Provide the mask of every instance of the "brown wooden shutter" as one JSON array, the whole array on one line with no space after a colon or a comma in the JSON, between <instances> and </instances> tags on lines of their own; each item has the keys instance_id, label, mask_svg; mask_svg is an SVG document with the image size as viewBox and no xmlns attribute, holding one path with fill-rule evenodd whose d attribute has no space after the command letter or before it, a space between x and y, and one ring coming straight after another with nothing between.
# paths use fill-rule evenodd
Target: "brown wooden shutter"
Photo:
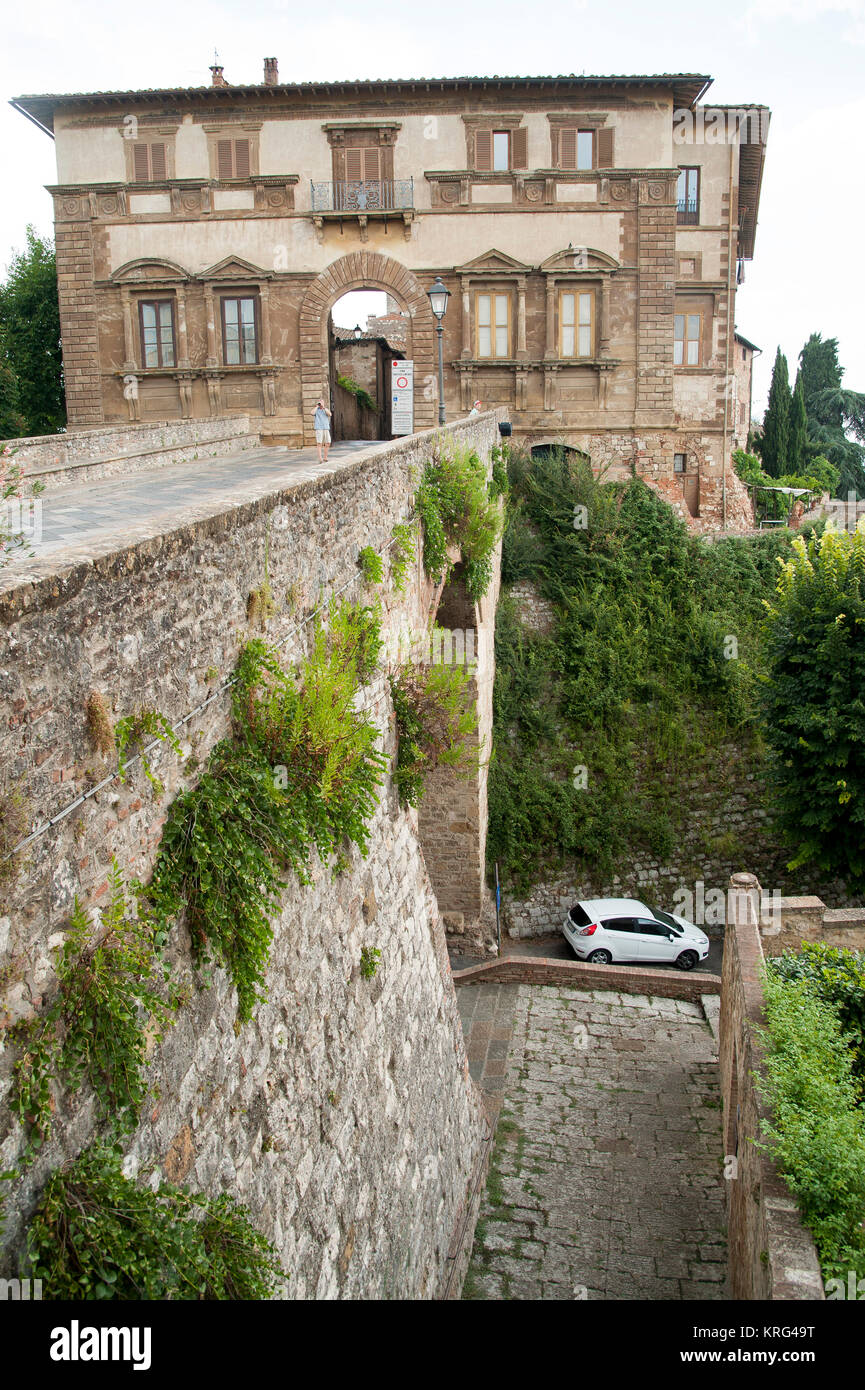
<instances>
[{"instance_id":1,"label":"brown wooden shutter","mask_svg":"<svg viewBox=\"0 0 865 1390\"><path fill-rule=\"evenodd\" d=\"M348 148L345 152L346 181L351 182L362 181L363 177L363 150L360 148Z\"/></svg>"},{"instance_id":2,"label":"brown wooden shutter","mask_svg":"<svg viewBox=\"0 0 865 1390\"><path fill-rule=\"evenodd\" d=\"M475 168L479 171L490 171L492 167L492 130L477 130L475 136Z\"/></svg>"},{"instance_id":3,"label":"brown wooden shutter","mask_svg":"<svg viewBox=\"0 0 865 1390\"><path fill-rule=\"evenodd\" d=\"M596 141L597 157L597 168L613 168L613 128L602 128L597 131Z\"/></svg>"},{"instance_id":4,"label":"brown wooden shutter","mask_svg":"<svg viewBox=\"0 0 865 1390\"><path fill-rule=\"evenodd\" d=\"M527 128L520 127L512 131L511 142L511 163L513 169L521 170L528 168L527 135Z\"/></svg>"},{"instance_id":5,"label":"brown wooden shutter","mask_svg":"<svg viewBox=\"0 0 865 1390\"><path fill-rule=\"evenodd\" d=\"M150 145L151 178L155 181L160 181L165 179L167 175L166 164L166 146L162 143L155 143Z\"/></svg>"},{"instance_id":6,"label":"brown wooden shutter","mask_svg":"<svg viewBox=\"0 0 865 1390\"><path fill-rule=\"evenodd\" d=\"M134 161L134 177L136 182L145 182L149 181L150 173L149 168L148 145L143 144L135 144L133 153Z\"/></svg>"},{"instance_id":7,"label":"brown wooden shutter","mask_svg":"<svg viewBox=\"0 0 865 1390\"><path fill-rule=\"evenodd\" d=\"M380 152L378 148L373 147L369 147L363 150L364 162L364 172L363 176L366 181L379 181L381 177L380 166Z\"/></svg>"},{"instance_id":8,"label":"brown wooden shutter","mask_svg":"<svg viewBox=\"0 0 865 1390\"><path fill-rule=\"evenodd\" d=\"M220 179L230 179L233 174L232 143L230 140L219 140L217 143L217 177Z\"/></svg>"},{"instance_id":9,"label":"brown wooden shutter","mask_svg":"<svg viewBox=\"0 0 865 1390\"><path fill-rule=\"evenodd\" d=\"M250 174L251 163L250 162L250 143L248 139L239 139L234 142L235 168L235 178L248 178Z\"/></svg>"},{"instance_id":10,"label":"brown wooden shutter","mask_svg":"<svg viewBox=\"0 0 865 1390\"><path fill-rule=\"evenodd\" d=\"M564 127L559 130L559 156L558 167L565 169L575 169L577 162L577 128Z\"/></svg>"}]
</instances>

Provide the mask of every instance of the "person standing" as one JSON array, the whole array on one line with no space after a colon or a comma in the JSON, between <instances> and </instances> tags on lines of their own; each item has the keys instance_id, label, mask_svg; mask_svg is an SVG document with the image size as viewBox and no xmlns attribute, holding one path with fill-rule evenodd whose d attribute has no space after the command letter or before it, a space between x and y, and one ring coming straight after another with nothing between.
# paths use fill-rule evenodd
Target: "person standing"
<instances>
[{"instance_id":1,"label":"person standing","mask_svg":"<svg viewBox=\"0 0 865 1390\"><path fill-rule=\"evenodd\" d=\"M316 442L318 449L319 462L326 462L331 441L330 423L331 413L321 397L318 401L314 417L314 425Z\"/></svg>"}]
</instances>

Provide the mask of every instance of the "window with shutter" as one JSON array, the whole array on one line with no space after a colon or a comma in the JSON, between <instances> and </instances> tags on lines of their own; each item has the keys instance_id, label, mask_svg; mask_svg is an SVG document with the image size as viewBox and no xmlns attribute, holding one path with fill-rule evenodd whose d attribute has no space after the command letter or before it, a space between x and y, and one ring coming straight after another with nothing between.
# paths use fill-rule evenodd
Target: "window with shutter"
<instances>
[{"instance_id":1,"label":"window with shutter","mask_svg":"<svg viewBox=\"0 0 865 1390\"><path fill-rule=\"evenodd\" d=\"M144 144L135 144L133 152L134 170L134 177L136 182L145 182L149 181L150 174L148 145Z\"/></svg>"},{"instance_id":2,"label":"window with shutter","mask_svg":"<svg viewBox=\"0 0 865 1390\"><path fill-rule=\"evenodd\" d=\"M577 169L577 131L575 127L563 127L558 131L559 143L559 150L558 167L565 169Z\"/></svg>"},{"instance_id":3,"label":"window with shutter","mask_svg":"<svg viewBox=\"0 0 865 1390\"><path fill-rule=\"evenodd\" d=\"M132 166L134 182L164 181L167 176L167 145L163 142L152 143L146 142L134 143L132 154Z\"/></svg>"},{"instance_id":4,"label":"window with shutter","mask_svg":"<svg viewBox=\"0 0 865 1390\"><path fill-rule=\"evenodd\" d=\"M235 167L233 175L237 178L248 178L250 174L250 144L248 139L239 139L234 142Z\"/></svg>"},{"instance_id":5,"label":"window with shutter","mask_svg":"<svg viewBox=\"0 0 865 1390\"><path fill-rule=\"evenodd\" d=\"M230 179L233 174L232 143L231 140L219 140L217 143L217 176L221 179Z\"/></svg>"},{"instance_id":6,"label":"window with shutter","mask_svg":"<svg viewBox=\"0 0 865 1390\"><path fill-rule=\"evenodd\" d=\"M166 146L162 143L155 143L150 145L150 154L151 176L152 180L157 181L164 181L167 175L166 164Z\"/></svg>"},{"instance_id":7,"label":"window with shutter","mask_svg":"<svg viewBox=\"0 0 865 1390\"><path fill-rule=\"evenodd\" d=\"M493 166L493 132L489 130L477 130L475 136L475 166L478 171L490 171Z\"/></svg>"},{"instance_id":8,"label":"window with shutter","mask_svg":"<svg viewBox=\"0 0 865 1390\"><path fill-rule=\"evenodd\" d=\"M527 127L519 127L512 132L511 143L512 167L519 170L526 169L528 165L527 134Z\"/></svg>"},{"instance_id":9,"label":"window with shutter","mask_svg":"<svg viewBox=\"0 0 865 1390\"><path fill-rule=\"evenodd\" d=\"M139 319L141 342L141 360L143 368L166 367L175 367L174 324L174 306L171 300L139 301Z\"/></svg>"},{"instance_id":10,"label":"window with shutter","mask_svg":"<svg viewBox=\"0 0 865 1390\"><path fill-rule=\"evenodd\" d=\"M493 131L492 136L492 165L493 171L507 171L510 167L510 133L506 131Z\"/></svg>"},{"instance_id":11,"label":"window with shutter","mask_svg":"<svg viewBox=\"0 0 865 1390\"><path fill-rule=\"evenodd\" d=\"M614 133L612 127L604 127L597 130L597 168L612 168L614 155Z\"/></svg>"}]
</instances>

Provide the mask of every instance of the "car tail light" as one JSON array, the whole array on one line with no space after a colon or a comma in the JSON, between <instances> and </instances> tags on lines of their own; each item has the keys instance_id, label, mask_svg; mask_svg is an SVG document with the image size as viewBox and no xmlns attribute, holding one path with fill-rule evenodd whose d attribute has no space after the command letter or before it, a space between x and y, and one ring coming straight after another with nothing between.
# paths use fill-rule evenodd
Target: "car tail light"
<instances>
[{"instance_id":1,"label":"car tail light","mask_svg":"<svg viewBox=\"0 0 865 1390\"><path fill-rule=\"evenodd\" d=\"M591 924L579 930L578 935L585 936L591 936L597 929L598 924Z\"/></svg>"}]
</instances>

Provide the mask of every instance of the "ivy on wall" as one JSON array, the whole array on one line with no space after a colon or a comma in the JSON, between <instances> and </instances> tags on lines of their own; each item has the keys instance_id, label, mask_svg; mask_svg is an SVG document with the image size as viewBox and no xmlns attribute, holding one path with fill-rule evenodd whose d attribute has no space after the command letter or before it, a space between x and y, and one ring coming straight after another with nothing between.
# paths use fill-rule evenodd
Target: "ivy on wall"
<instances>
[{"instance_id":1,"label":"ivy on wall","mask_svg":"<svg viewBox=\"0 0 865 1390\"><path fill-rule=\"evenodd\" d=\"M253 1226L243 1206L227 1193L211 1200L164 1181L156 1191L124 1176L120 1151L95 1142L70 1167L55 1171L49 1178L28 1229L28 1254L34 1277L42 1280L47 1297L54 1300L258 1300L273 1297L286 1277L272 1244Z\"/></svg>"},{"instance_id":2,"label":"ivy on wall","mask_svg":"<svg viewBox=\"0 0 865 1390\"><path fill-rule=\"evenodd\" d=\"M263 991L273 932L270 920L280 907L283 874L292 870L305 883L312 849L325 861L336 854L336 869L344 866L344 841L367 853L368 829L387 761L377 749L378 732L372 718L356 709L357 693L375 670L381 646L379 610L346 603L331 605L329 632L317 625L310 654L297 674L285 672L274 649L256 638L241 651L232 693L234 735L215 746L199 784L179 796L170 809L147 898L163 932L184 912L197 964L205 968L212 962L225 967L238 991L238 1022L248 1022Z\"/></svg>"},{"instance_id":3,"label":"ivy on wall","mask_svg":"<svg viewBox=\"0 0 865 1390\"><path fill-rule=\"evenodd\" d=\"M492 578L493 555L502 532L502 514L498 499L505 485L500 458L496 461L492 483L488 482L484 466L474 449L454 445L449 451L443 445L436 448L424 469L416 496L416 504L422 527L424 568L436 584L446 582L453 567L447 552L450 546L458 547L465 562L464 576L467 594L477 602L486 593Z\"/></svg>"}]
</instances>

